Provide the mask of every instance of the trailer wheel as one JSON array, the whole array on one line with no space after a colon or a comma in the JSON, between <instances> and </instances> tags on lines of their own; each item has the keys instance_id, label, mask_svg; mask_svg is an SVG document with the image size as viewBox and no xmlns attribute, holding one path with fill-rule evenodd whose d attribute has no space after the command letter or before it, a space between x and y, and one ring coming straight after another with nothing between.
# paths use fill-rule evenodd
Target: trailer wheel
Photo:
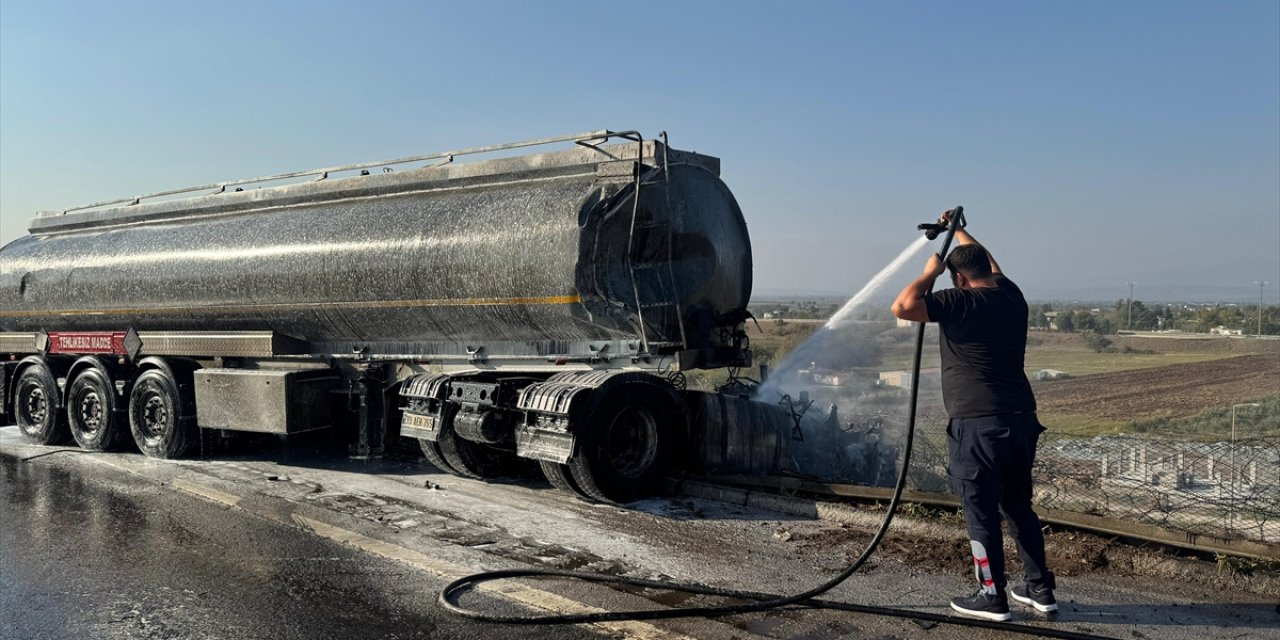
<instances>
[{"instance_id":1,"label":"trailer wheel","mask_svg":"<svg viewBox=\"0 0 1280 640\"><path fill-rule=\"evenodd\" d=\"M65 414L58 410L59 389L53 376L45 363L37 363L25 368L19 376L15 386L14 409L16 423L23 435L29 440L37 444L46 445L62 444L68 440L69 435Z\"/></svg>"},{"instance_id":2,"label":"trailer wheel","mask_svg":"<svg viewBox=\"0 0 1280 640\"><path fill-rule=\"evenodd\" d=\"M595 502L594 498L583 491L573 478L572 473L568 465L544 461L540 461L541 470L544 476L553 487L564 492L569 493L587 501Z\"/></svg>"},{"instance_id":3,"label":"trailer wheel","mask_svg":"<svg viewBox=\"0 0 1280 640\"><path fill-rule=\"evenodd\" d=\"M670 422L673 417L668 409L669 404L657 392L641 388L621 390L610 395L578 432L580 443L579 452L568 462L572 477L584 493L602 502L625 503L655 494L665 472L670 449Z\"/></svg>"},{"instance_id":4,"label":"trailer wheel","mask_svg":"<svg viewBox=\"0 0 1280 640\"><path fill-rule=\"evenodd\" d=\"M509 469L509 459L514 455L485 445L459 438L450 426L445 426L440 432L437 444L446 462L456 475L474 479L489 479L508 474Z\"/></svg>"},{"instance_id":5,"label":"trailer wheel","mask_svg":"<svg viewBox=\"0 0 1280 640\"><path fill-rule=\"evenodd\" d=\"M422 438L418 439L420 447L428 462L440 471L454 475L458 475L456 471L450 466L444 458L437 443L433 441Z\"/></svg>"},{"instance_id":6,"label":"trailer wheel","mask_svg":"<svg viewBox=\"0 0 1280 640\"><path fill-rule=\"evenodd\" d=\"M80 372L72 383L66 404L67 422L74 440L84 449L94 451L108 451L117 449L123 444L125 429L116 412L115 390L110 380L104 372L95 368L88 368Z\"/></svg>"},{"instance_id":7,"label":"trailer wheel","mask_svg":"<svg viewBox=\"0 0 1280 640\"><path fill-rule=\"evenodd\" d=\"M198 437L198 427L190 416L192 403L184 398L177 383L169 373L162 369L150 369L139 375L134 384L129 403L129 421L134 440L141 451L149 457L164 459L181 457Z\"/></svg>"}]
</instances>

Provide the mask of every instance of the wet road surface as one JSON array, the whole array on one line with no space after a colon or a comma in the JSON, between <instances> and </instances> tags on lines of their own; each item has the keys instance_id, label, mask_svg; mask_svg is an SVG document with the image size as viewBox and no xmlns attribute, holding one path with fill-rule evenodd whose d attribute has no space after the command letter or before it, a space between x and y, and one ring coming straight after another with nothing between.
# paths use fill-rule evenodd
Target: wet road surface
<instances>
[{"instance_id":1,"label":"wet road surface","mask_svg":"<svg viewBox=\"0 0 1280 640\"><path fill-rule=\"evenodd\" d=\"M879 523L879 513L847 525L730 502L682 496L641 501L623 508L583 502L526 478L481 483L444 474L414 456L361 461L291 443L255 442L201 453L199 459L171 462L150 460L135 452L101 453L25 444L12 426L0 428L0 638L625 638L632 640L830 640L842 638L921 640L955 637L991 640L1027 636L947 625L932 627L894 618L815 610L774 611L716 619L688 618L648 625L596 627L506 627L465 622L444 615L432 605L442 583L481 570L539 566L788 593L806 590L845 566ZM1163 578L1080 574L1063 576L1062 614L1051 620L1019 608L1014 619L1032 633L1043 626L1120 638L1225 639L1280 638L1280 616L1271 582L1258 582L1265 592L1183 579L1214 565L1168 567ZM947 599L971 587L966 567L914 562L909 548L894 556L891 548L830 594L834 600L947 614ZM675 590L616 590L573 581L507 581L492 590L463 597L483 610L514 613L624 610L714 604ZM964 533L953 526L900 516L895 524L904 544L950 544Z\"/></svg>"},{"instance_id":2,"label":"wet road surface","mask_svg":"<svg viewBox=\"0 0 1280 640\"><path fill-rule=\"evenodd\" d=\"M115 478L108 484L45 465L19 462L0 456L0 637L42 639L65 638L459 638L594 638L600 636L582 627L545 629L476 624L448 617L432 605L442 581L406 566L258 518L187 497L142 481Z\"/></svg>"}]
</instances>

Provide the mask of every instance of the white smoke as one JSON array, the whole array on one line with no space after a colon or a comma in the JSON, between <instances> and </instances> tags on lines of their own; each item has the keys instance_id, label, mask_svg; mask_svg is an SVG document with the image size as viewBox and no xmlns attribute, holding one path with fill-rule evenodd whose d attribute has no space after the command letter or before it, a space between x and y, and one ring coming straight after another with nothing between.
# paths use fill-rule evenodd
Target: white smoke
<instances>
[{"instance_id":1,"label":"white smoke","mask_svg":"<svg viewBox=\"0 0 1280 640\"><path fill-rule=\"evenodd\" d=\"M916 329L897 327L888 317L888 300L895 291L885 291L888 286L896 287L929 241L923 235L909 244L804 342L783 359L756 392L755 401L780 404L794 412L803 412L787 448L784 473L828 481L887 486L896 478L901 439L906 433L910 395L901 383L911 376L884 379L883 373L897 374L901 352ZM925 411L940 403L940 389L933 378L922 386ZM886 372L883 358L887 348L892 354L894 372ZM879 305L878 313L868 314L871 305Z\"/></svg>"},{"instance_id":2,"label":"white smoke","mask_svg":"<svg viewBox=\"0 0 1280 640\"><path fill-rule=\"evenodd\" d=\"M783 385L795 384L798 370L808 366L822 353L835 345L835 338L848 328L857 311L871 298L877 296L886 283L891 279L929 243L928 238L922 235L909 245L850 299L819 329L803 343L797 347L781 362L772 367L769 378L758 390L755 397L766 402L775 401L784 392Z\"/></svg>"}]
</instances>

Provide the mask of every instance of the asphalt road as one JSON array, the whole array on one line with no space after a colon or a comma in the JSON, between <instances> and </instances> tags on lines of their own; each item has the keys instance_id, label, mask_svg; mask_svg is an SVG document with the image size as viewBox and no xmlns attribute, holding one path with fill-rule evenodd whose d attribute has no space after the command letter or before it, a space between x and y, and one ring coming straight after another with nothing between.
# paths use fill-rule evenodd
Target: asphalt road
<instances>
[{"instance_id":1,"label":"asphalt road","mask_svg":"<svg viewBox=\"0 0 1280 640\"><path fill-rule=\"evenodd\" d=\"M0 632L0 637L32 639L83 638L301 638L456 638L460 639L593 638L600 636L586 628L534 629L471 623L447 616L431 605L443 582L413 568L281 525L127 477L105 480L89 478L46 465L24 463L0 456Z\"/></svg>"},{"instance_id":2,"label":"asphalt road","mask_svg":"<svg viewBox=\"0 0 1280 640\"><path fill-rule=\"evenodd\" d=\"M177 463L150 460L135 452L103 453L29 445L10 427L0 428L0 638L624 638L635 640L831 640L841 638L924 640L953 637L993 640L1028 636L835 611L785 610L712 620L697 618L588 627L521 627L476 624L447 616L433 605L443 583L480 570L540 566L786 593L804 591L842 569L860 550L881 516L868 512L867 522L846 524L688 496L641 501L623 508L582 502L533 480L471 481L443 474L418 458L355 461L293 444L210 451ZM1074 572L1060 583L1061 616L1049 620L1019 607L1014 620L1031 632L1049 627L1122 638L1280 638L1280 615L1274 596L1167 576L1148 578ZM507 581L465 598L480 609L517 614L682 607L714 603L673 590L631 591L565 581ZM944 568L900 560L878 553L865 569L829 594L835 600L948 615L948 599L973 588L963 558ZM938 529L923 540L948 541L962 530L904 516L895 521L895 535L906 535L911 526ZM1176 571L1213 572L1211 562Z\"/></svg>"}]
</instances>

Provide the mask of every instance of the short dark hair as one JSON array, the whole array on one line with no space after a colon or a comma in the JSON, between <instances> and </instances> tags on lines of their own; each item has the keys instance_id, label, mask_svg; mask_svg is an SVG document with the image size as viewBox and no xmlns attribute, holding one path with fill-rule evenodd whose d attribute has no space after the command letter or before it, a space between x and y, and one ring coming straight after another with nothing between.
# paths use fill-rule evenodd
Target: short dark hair
<instances>
[{"instance_id":1,"label":"short dark hair","mask_svg":"<svg viewBox=\"0 0 1280 640\"><path fill-rule=\"evenodd\" d=\"M992 276L992 272L989 255L981 245L975 244L968 244L957 247L951 251L946 260L946 266L954 272L958 272L970 279L984 279Z\"/></svg>"}]
</instances>

